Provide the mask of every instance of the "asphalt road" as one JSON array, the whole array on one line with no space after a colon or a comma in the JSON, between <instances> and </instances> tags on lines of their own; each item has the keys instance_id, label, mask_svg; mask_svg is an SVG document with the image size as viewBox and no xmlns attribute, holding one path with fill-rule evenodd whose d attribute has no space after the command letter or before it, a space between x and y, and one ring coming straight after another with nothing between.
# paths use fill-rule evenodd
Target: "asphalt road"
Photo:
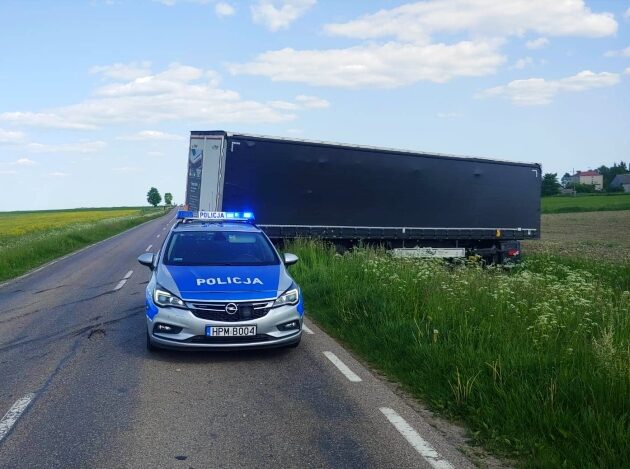
<instances>
[{"instance_id":1,"label":"asphalt road","mask_svg":"<svg viewBox=\"0 0 630 469\"><path fill-rule=\"evenodd\" d=\"M151 273L135 261L139 253L158 250L173 220L171 215L135 228L0 287L0 468L128 467L133 468L250 468L286 467L343 468L472 467L460 450L333 340L307 319L312 334L305 334L299 348L240 352L146 352L143 291Z\"/></svg>"}]
</instances>

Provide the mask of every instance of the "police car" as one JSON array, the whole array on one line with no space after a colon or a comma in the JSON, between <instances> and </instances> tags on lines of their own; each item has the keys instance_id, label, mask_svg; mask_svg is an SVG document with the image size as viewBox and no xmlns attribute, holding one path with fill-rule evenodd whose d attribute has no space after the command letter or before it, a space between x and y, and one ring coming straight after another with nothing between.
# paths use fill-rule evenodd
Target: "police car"
<instances>
[{"instance_id":1,"label":"police car","mask_svg":"<svg viewBox=\"0 0 630 469\"><path fill-rule=\"evenodd\" d=\"M303 321L303 301L300 289L288 273L285 267L297 263L298 257L287 252L281 257L266 235L253 222L253 214L230 212L198 212L178 211L177 220L157 254L147 253L140 255L137 261L153 270L146 292L147 348L228 349L238 349L285 346L294 347L300 343Z\"/></svg>"}]
</instances>

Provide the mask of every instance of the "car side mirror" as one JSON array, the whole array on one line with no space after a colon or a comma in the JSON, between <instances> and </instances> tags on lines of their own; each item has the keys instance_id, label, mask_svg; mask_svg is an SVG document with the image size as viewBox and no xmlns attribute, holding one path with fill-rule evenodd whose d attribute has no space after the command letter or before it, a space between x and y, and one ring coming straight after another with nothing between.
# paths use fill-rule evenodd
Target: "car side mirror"
<instances>
[{"instance_id":1,"label":"car side mirror","mask_svg":"<svg viewBox=\"0 0 630 469\"><path fill-rule=\"evenodd\" d=\"M149 267L152 271L153 269L154 257L154 253L144 253L137 258L138 262L143 265Z\"/></svg>"},{"instance_id":2,"label":"car side mirror","mask_svg":"<svg viewBox=\"0 0 630 469\"><path fill-rule=\"evenodd\" d=\"M297 263L298 259L298 258L295 254L289 253L284 253L284 264L287 266L293 265L293 264Z\"/></svg>"}]
</instances>

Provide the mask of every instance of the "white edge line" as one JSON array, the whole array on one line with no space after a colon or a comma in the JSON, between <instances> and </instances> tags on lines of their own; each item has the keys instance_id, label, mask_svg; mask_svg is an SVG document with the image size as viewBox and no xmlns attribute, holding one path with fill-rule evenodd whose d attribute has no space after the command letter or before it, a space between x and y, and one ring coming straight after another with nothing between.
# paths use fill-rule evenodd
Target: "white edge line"
<instances>
[{"instance_id":1,"label":"white edge line","mask_svg":"<svg viewBox=\"0 0 630 469\"><path fill-rule=\"evenodd\" d=\"M307 334L311 334L311 335L315 333L308 327L304 323L302 327L303 329Z\"/></svg>"},{"instance_id":2,"label":"white edge line","mask_svg":"<svg viewBox=\"0 0 630 469\"><path fill-rule=\"evenodd\" d=\"M323 353L339 370L349 381L354 382L360 382L363 380L357 375L346 365L333 353L329 351L324 351Z\"/></svg>"},{"instance_id":3,"label":"white edge line","mask_svg":"<svg viewBox=\"0 0 630 469\"><path fill-rule=\"evenodd\" d=\"M128 279L132 276L133 272L133 270L129 270L131 271L128 271L126 275L122 278L124 279Z\"/></svg>"},{"instance_id":4,"label":"white edge line","mask_svg":"<svg viewBox=\"0 0 630 469\"><path fill-rule=\"evenodd\" d=\"M150 245L146 248L146 252L150 251L153 246L154 245Z\"/></svg>"},{"instance_id":5,"label":"white edge line","mask_svg":"<svg viewBox=\"0 0 630 469\"><path fill-rule=\"evenodd\" d=\"M113 291L117 291L121 289L124 286L127 281L128 280L124 279L120 281L113 290Z\"/></svg>"},{"instance_id":6,"label":"white edge line","mask_svg":"<svg viewBox=\"0 0 630 469\"><path fill-rule=\"evenodd\" d=\"M102 240L90 245L84 247L78 250L51 261L28 272L12 279L8 280L3 283L0 283L0 288L4 287L21 280L27 277L53 265L61 261L71 257L89 249L104 243L137 229L146 224L159 220L159 217L146 221L129 229Z\"/></svg>"},{"instance_id":7,"label":"white edge line","mask_svg":"<svg viewBox=\"0 0 630 469\"><path fill-rule=\"evenodd\" d=\"M392 408L382 407L379 409L396 429L425 460L435 469L453 469L453 466L447 460L443 459L439 453L425 440L396 412Z\"/></svg>"},{"instance_id":8,"label":"white edge line","mask_svg":"<svg viewBox=\"0 0 630 469\"><path fill-rule=\"evenodd\" d=\"M16 401L0 421L0 443L10 431L13 426L30 404L35 397L35 393L30 393Z\"/></svg>"}]
</instances>

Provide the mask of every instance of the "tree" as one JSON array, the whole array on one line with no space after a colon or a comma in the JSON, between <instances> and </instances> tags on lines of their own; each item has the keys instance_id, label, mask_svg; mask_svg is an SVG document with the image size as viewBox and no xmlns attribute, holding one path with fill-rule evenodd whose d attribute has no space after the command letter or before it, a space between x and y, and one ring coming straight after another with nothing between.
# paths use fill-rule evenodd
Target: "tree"
<instances>
[{"instance_id":1,"label":"tree","mask_svg":"<svg viewBox=\"0 0 630 469\"><path fill-rule=\"evenodd\" d=\"M162 198L160 194L157 189L158 188L152 187L151 187L147 194L147 202L155 207L161 202Z\"/></svg>"},{"instance_id":2,"label":"tree","mask_svg":"<svg viewBox=\"0 0 630 469\"><path fill-rule=\"evenodd\" d=\"M167 193L164 194L164 200L166 205L170 205L172 204L172 200L173 198L172 194L167 192Z\"/></svg>"},{"instance_id":3,"label":"tree","mask_svg":"<svg viewBox=\"0 0 630 469\"><path fill-rule=\"evenodd\" d=\"M571 178L571 175L567 172L565 172L565 173L561 179L561 181L560 182L563 187L566 187L569 182Z\"/></svg>"},{"instance_id":4,"label":"tree","mask_svg":"<svg viewBox=\"0 0 630 469\"><path fill-rule=\"evenodd\" d=\"M628 173L628 165L621 160L619 164L615 163L610 167L603 165L598 168L598 170L603 176L603 189L609 192L610 188L610 184L616 175Z\"/></svg>"},{"instance_id":5,"label":"tree","mask_svg":"<svg viewBox=\"0 0 630 469\"><path fill-rule=\"evenodd\" d=\"M559 194L560 185L557 178L557 173L546 173L543 177L541 188L541 196L550 196Z\"/></svg>"}]
</instances>

